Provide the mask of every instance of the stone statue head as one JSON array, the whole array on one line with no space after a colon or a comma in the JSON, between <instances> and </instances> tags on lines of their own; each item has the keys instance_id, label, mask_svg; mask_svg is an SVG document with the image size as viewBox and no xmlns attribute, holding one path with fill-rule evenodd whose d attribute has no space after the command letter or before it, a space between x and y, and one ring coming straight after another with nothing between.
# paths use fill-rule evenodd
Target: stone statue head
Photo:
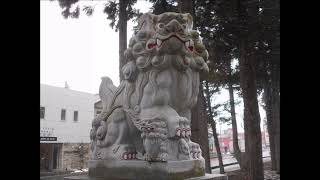
<instances>
[{"instance_id":1,"label":"stone statue head","mask_svg":"<svg viewBox=\"0 0 320 180\"><path fill-rule=\"evenodd\" d=\"M158 15L147 13L141 16L138 23L136 34L130 39L129 47L124 54L128 61L134 61L138 69L142 70L146 69L150 66L162 68L166 67L171 64L178 69L183 70L190 68L197 71L208 71L208 67L205 62L208 58L208 53L202 42L198 32L192 29L193 25L193 21L192 16L188 13L184 14L169 12Z\"/></svg>"}]
</instances>

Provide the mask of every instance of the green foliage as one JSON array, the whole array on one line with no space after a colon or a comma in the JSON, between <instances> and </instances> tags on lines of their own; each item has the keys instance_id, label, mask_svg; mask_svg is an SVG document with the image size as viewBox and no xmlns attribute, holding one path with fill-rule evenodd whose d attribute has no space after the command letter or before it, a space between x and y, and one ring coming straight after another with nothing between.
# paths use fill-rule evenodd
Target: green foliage
<instances>
[{"instance_id":1,"label":"green foliage","mask_svg":"<svg viewBox=\"0 0 320 180\"><path fill-rule=\"evenodd\" d=\"M103 12L107 14L107 19L108 19L112 22L109 24L111 28L115 28L116 33L117 32L119 28L119 4L121 3L114 1L109 1L109 2L105 4L105 8L104 8ZM142 14L138 9L134 9L133 6L137 1L138 0L131 0L129 1L124 1L126 8L126 21L127 21L134 18L139 18Z\"/></svg>"},{"instance_id":2,"label":"green foliage","mask_svg":"<svg viewBox=\"0 0 320 180\"><path fill-rule=\"evenodd\" d=\"M246 37L247 45L247 52L254 56L256 64L257 93L260 95L263 89L263 84L270 79L271 71L270 62L278 71L276 79L280 81L280 32L280 0L274 0L244 1L234 0L227 1L223 0L211 0L209 1L195 0L195 25L200 32L204 42L209 52L209 62L210 73L205 79L215 83L218 83L225 87L228 82L234 85L239 85L239 68L232 69L233 72L230 74L228 69L230 65L230 59L240 59L239 43L241 38ZM241 90L237 92L241 96ZM248 12L247 15L242 12Z\"/></svg>"},{"instance_id":3,"label":"green foliage","mask_svg":"<svg viewBox=\"0 0 320 180\"><path fill-rule=\"evenodd\" d=\"M178 9L177 4L175 0L149 0L149 2L153 3L152 7L151 10L152 8L152 13L157 15L161 14L165 12L178 12Z\"/></svg>"},{"instance_id":4,"label":"green foliage","mask_svg":"<svg viewBox=\"0 0 320 180\"><path fill-rule=\"evenodd\" d=\"M111 21L111 23L109 24L111 28L115 28L115 31L118 31L119 27L119 1L110 1L104 4L105 8L104 6L103 12L107 15L107 19ZM56 0L59 2L59 6L63 9L62 14L65 19L72 18L79 18L80 12L80 6L78 5L79 1L80 0ZM133 8L133 5L138 1L136 0L120 0L125 3L126 7L126 21L140 17L143 13L140 13L138 9ZM87 16L90 16L94 14L94 6L88 5L83 5L82 10ZM77 5L74 11L71 12L71 7ZM49 1L53 1L55 0L51 0Z\"/></svg>"},{"instance_id":5,"label":"green foliage","mask_svg":"<svg viewBox=\"0 0 320 180\"><path fill-rule=\"evenodd\" d=\"M91 6L85 5L83 8L83 10L86 14L87 16L91 16L93 14L94 10L95 9Z\"/></svg>"},{"instance_id":6,"label":"green foliage","mask_svg":"<svg viewBox=\"0 0 320 180\"><path fill-rule=\"evenodd\" d=\"M76 4L79 0L58 0L59 4L59 6L64 10L61 13L64 18L67 19L69 17L74 18L78 18L80 13L80 9L78 5L75 10L71 12L70 11L70 10L72 6L72 5Z\"/></svg>"},{"instance_id":7,"label":"green foliage","mask_svg":"<svg viewBox=\"0 0 320 180\"><path fill-rule=\"evenodd\" d=\"M107 18L107 19L111 20L110 27L112 27L112 29L115 25L116 27L116 32L118 29L118 23L115 22L118 22L119 12L119 10L118 5L120 4L115 2L117 1L109 1L109 2L105 4L105 8L104 8L103 12L108 15Z\"/></svg>"}]
</instances>

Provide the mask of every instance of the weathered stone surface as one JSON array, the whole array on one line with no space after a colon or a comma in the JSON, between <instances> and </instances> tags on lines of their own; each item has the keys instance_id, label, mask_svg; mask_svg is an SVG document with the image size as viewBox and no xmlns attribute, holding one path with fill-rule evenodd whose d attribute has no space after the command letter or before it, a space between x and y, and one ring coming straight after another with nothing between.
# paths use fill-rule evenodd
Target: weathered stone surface
<instances>
[{"instance_id":1,"label":"weathered stone surface","mask_svg":"<svg viewBox=\"0 0 320 180\"><path fill-rule=\"evenodd\" d=\"M136 32L130 40L129 47L125 52L126 62L122 69L124 78L118 87L114 86L110 78L103 76L99 91L103 109L100 115L93 120L90 134L92 155L91 159L98 160L112 159L117 160L135 160L138 153L143 154L146 161L171 161L201 159L202 153L199 144L190 141L191 131L190 124L191 108L196 104L200 81L199 76L200 72L208 72L206 61L208 57L208 53L203 44L198 32L192 29L192 15L169 12L158 15L147 13L140 17Z\"/></svg>"},{"instance_id":2,"label":"weathered stone surface","mask_svg":"<svg viewBox=\"0 0 320 180\"><path fill-rule=\"evenodd\" d=\"M188 178L183 180L228 180L228 177L226 175L218 174L205 174L205 176L198 177L192 178ZM112 179L94 178L93 179L88 177L89 176L73 176L71 177L67 177L63 180L112 180Z\"/></svg>"},{"instance_id":3,"label":"weathered stone surface","mask_svg":"<svg viewBox=\"0 0 320 180\"><path fill-rule=\"evenodd\" d=\"M189 178L184 180L228 180L228 176L227 175L219 174L205 174L205 176L199 177Z\"/></svg>"},{"instance_id":4,"label":"weathered stone surface","mask_svg":"<svg viewBox=\"0 0 320 180\"><path fill-rule=\"evenodd\" d=\"M62 147L62 152L61 156L62 164L62 168L63 170L68 169L66 170L75 169L82 169L87 168L87 166L90 154L89 153L89 148L90 144L88 143L64 143Z\"/></svg>"},{"instance_id":5,"label":"weathered stone surface","mask_svg":"<svg viewBox=\"0 0 320 180\"><path fill-rule=\"evenodd\" d=\"M93 178L108 178L113 179L148 180L182 180L191 177L204 176L204 160L189 160L179 161L157 162L151 162L135 160L129 161L115 161L103 160L105 161L97 160L90 160L89 163L89 176Z\"/></svg>"},{"instance_id":6,"label":"weathered stone surface","mask_svg":"<svg viewBox=\"0 0 320 180\"><path fill-rule=\"evenodd\" d=\"M87 176L68 176L70 177L65 177L64 180L89 180L89 177Z\"/></svg>"}]
</instances>

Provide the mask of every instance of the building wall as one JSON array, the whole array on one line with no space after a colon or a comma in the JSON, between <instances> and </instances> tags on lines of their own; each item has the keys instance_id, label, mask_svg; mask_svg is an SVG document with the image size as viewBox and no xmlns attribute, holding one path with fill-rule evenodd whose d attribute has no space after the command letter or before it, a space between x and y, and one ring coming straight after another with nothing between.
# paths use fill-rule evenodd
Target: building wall
<instances>
[{"instance_id":1,"label":"building wall","mask_svg":"<svg viewBox=\"0 0 320 180\"><path fill-rule=\"evenodd\" d=\"M45 115L44 119L40 119L40 137L57 137L57 141L39 141L43 144L54 144L59 146L58 165L58 170L67 170L87 168L90 153L89 149L90 145L90 138L89 136L91 127L91 123L95 115L95 111L94 105L99 99L98 95L57 87L41 84L40 87L40 106L45 107ZM66 119L61 121L61 110L66 109ZM74 122L73 115L74 111L78 111L78 121ZM82 150L78 149L82 145ZM43 155L40 154L40 160ZM49 149L51 153L53 149ZM49 168L49 172L53 169ZM50 162L50 163L52 167L52 162Z\"/></svg>"},{"instance_id":2,"label":"building wall","mask_svg":"<svg viewBox=\"0 0 320 180\"><path fill-rule=\"evenodd\" d=\"M57 137L57 141L53 142L49 141L45 143L90 143L89 134L90 132L92 119L94 118L94 104L97 100L97 96L89 93L81 92L68 89L50 86L41 84L40 105L45 107L45 118L40 120L40 127L42 131L47 131L51 132L50 136ZM66 109L66 120L61 120L61 109ZM73 119L73 115L74 111L78 111L78 120L76 123Z\"/></svg>"},{"instance_id":3,"label":"building wall","mask_svg":"<svg viewBox=\"0 0 320 180\"><path fill-rule=\"evenodd\" d=\"M76 169L82 169L87 168L87 166L90 154L89 151L90 144L88 143L64 143L62 149L62 164L61 169L65 170Z\"/></svg>"}]
</instances>

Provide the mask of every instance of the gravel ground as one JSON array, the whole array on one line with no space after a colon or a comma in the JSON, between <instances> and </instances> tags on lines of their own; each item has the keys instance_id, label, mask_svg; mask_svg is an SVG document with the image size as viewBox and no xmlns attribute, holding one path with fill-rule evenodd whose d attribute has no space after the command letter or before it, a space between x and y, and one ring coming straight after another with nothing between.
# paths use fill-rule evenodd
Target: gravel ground
<instances>
[{"instance_id":1,"label":"gravel ground","mask_svg":"<svg viewBox=\"0 0 320 180\"><path fill-rule=\"evenodd\" d=\"M267 180L280 180L280 175L276 173L277 172L271 170L271 162L265 162L264 165L264 179ZM234 170L236 171L227 172L228 178L228 180L246 180L245 174L244 174L238 170Z\"/></svg>"}]
</instances>

